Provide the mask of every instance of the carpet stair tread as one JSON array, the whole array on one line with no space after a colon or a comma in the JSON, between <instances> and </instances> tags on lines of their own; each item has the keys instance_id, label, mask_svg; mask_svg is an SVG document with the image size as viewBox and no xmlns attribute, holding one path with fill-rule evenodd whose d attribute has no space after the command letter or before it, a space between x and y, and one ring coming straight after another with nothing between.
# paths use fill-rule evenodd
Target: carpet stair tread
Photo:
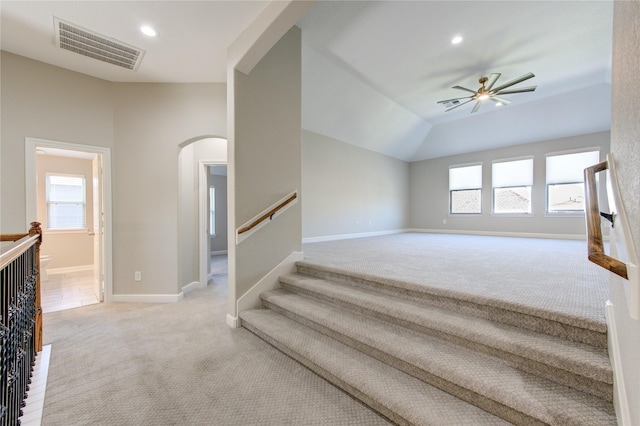
<instances>
[{"instance_id":1,"label":"carpet stair tread","mask_svg":"<svg viewBox=\"0 0 640 426\"><path fill-rule=\"evenodd\" d=\"M293 273L280 276L281 285L288 290L310 295L354 310L421 331L430 331L439 337L445 337L459 343L464 340L488 348L488 352L503 352L527 359L610 385L613 383L613 375L610 361L605 349L592 346L504 324L467 315L449 310L422 304L351 286L301 274Z\"/></svg>"},{"instance_id":2,"label":"carpet stair tread","mask_svg":"<svg viewBox=\"0 0 640 426\"><path fill-rule=\"evenodd\" d=\"M348 285L357 288L363 288L396 297L409 299L421 304L438 307L514 326L549 335L606 349L607 345L607 331L605 323L590 318L572 315L567 313L536 308L523 304L494 299L477 294L473 295L418 283L374 276L331 267L306 261L296 262L297 273Z\"/></svg>"},{"instance_id":3,"label":"carpet stair tread","mask_svg":"<svg viewBox=\"0 0 640 426\"><path fill-rule=\"evenodd\" d=\"M429 425L505 425L510 424L499 418L419 380L365 354L268 309L254 309L241 312L240 316L245 327L321 376L347 392L398 424Z\"/></svg>"},{"instance_id":4,"label":"carpet stair tread","mask_svg":"<svg viewBox=\"0 0 640 426\"><path fill-rule=\"evenodd\" d=\"M577 425L595 425L616 424L615 414L611 403L514 368L494 358L388 322L362 315L344 308L326 303L311 297L280 290L264 292L262 298L266 306L307 326L379 359L391 365L450 392L469 400L473 400L475 405L489 410L496 403L499 407L495 413L510 420L522 412L530 420L548 424Z\"/></svg>"}]
</instances>

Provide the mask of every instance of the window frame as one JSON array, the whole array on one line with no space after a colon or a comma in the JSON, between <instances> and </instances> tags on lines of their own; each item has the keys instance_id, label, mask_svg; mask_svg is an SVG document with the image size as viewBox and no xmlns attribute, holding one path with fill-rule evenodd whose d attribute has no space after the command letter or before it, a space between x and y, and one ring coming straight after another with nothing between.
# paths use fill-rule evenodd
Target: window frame
<instances>
[{"instance_id":1,"label":"window frame","mask_svg":"<svg viewBox=\"0 0 640 426\"><path fill-rule=\"evenodd\" d=\"M601 160L601 153L600 147L589 147L581 149L547 153L545 156L545 216L584 216L585 212L584 198L583 201L583 206L582 210L550 210L550 186L565 185L571 185L578 184L582 185L582 192L584 195L584 178L581 172L582 180L580 181L566 181L549 183L549 157L555 157L566 156L585 153L597 153L597 165ZM596 173L596 184L598 184L598 176Z\"/></svg>"},{"instance_id":2,"label":"window frame","mask_svg":"<svg viewBox=\"0 0 640 426\"><path fill-rule=\"evenodd\" d=\"M454 165L450 165L448 169L449 189L448 193L449 195L449 215L472 216L482 215L482 209L483 173L483 162L477 162L473 163ZM473 186L451 189L451 170L456 169L461 169L475 167L480 166L480 187ZM465 212L453 211L453 192L468 192L470 191L479 191L479 211L475 212Z\"/></svg>"},{"instance_id":3,"label":"window frame","mask_svg":"<svg viewBox=\"0 0 640 426\"><path fill-rule=\"evenodd\" d=\"M492 172L491 187L492 191L491 212L492 215L503 216L533 216L533 203L534 193L533 189L535 160L533 156L524 156L515 158L501 159L492 161L492 167L491 174ZM525 180L530 184L518 184L503 186L496 186L494 182L496 174L495 169L496 164L513 163L523 161L530 161L531 167L531 172L529 178ZM509 189L511 188L528 188L529 194L529 207L528 211L520 211L502 212L496 211L496 189Z\"/></svg>"},{"instance_id":4,"label":"window frame","mask_svg":"<svg viewBox=\"0 0 640 426\"><path fill-rule=\"evenodd\" d=\"M87 225L87 189L86 176L81 174L72 174L64 173L51 172L46 173L45 182L46 225L45 230L48 232L85 232L88 230ZM81 179L82 185L82 201L51 201L50 197L51 193L50 188L51 182L51 177L73 178L77 178ZM52 227L50 209L52 205L73 205L79 204L82 205L82 226L76 227Z\"/></svg>"}]
</instances>

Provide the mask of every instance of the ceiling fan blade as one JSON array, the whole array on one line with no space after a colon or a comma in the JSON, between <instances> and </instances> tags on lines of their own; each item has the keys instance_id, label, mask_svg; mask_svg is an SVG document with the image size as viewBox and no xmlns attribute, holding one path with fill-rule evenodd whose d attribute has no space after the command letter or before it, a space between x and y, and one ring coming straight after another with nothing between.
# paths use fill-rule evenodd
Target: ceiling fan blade
<instances>
[{"instance_id":1,"label":"ceiling fan blade","mask_svg":"<svg viewBox=\"0 0 640 426\"><path fill-rule=\"evenodd\" d=\"M472 113L476 112L480 107L482 103L483 102L478 100L475 105L471 112Z\"/></svg>"},{"instance_id":2,"label":"ceiling fan blade","mask_svg":"<svg viewBox=\"0 0 640 426\"><path fill-rule=\"evenodd\" d=\"M512 103L510 100L502 98L495 96L493 96L489 99L497 103L500 103L506 105L510 105L508 104Z\"/></svg>"},{"instance_id":3,"label":"ceiling fan blade","mask_svg":"<svg viewBox=\"0 0 640 426\"><path fill-rule=\"evenodd\" d=\"M531 78L535 77L534 73L528 73L520 77L510 81L500 86L493 89L493 92L496 93L500 92L501 90Z\"/></svg>"},{"instance_id":4,"label":"ceiling fan blade","mask_svg":"<svg viewBox=\"0 0 640 426\"><path fill-rule=\"evenodd\" d=\"M497 95L507 94L511 94L536 91L534 90L538 87L536 86L531 86L522 88L516 89L504 90L494 93Z\"/></svg>"},{"instance_id":5,"label":"ceiling fan blade","mask_svg":"<svg viewBox=\"0 0 640 426\"><path fill-rule=\"evenodd\" d=\"M501 75L501 73L492 73L485 84L485 90L489 91L493 86Z\"/></svg>"},{"instance_id":6,"label":"ceiling fan blade","mask_svg":"<svg viewBox=\"0 0 640 426\"><path fill-rule=\"evenodd\" d=\"M454 86L451 88L462 90L476 94L477 92L473 90L459 86Z\"/></svg>"},{"instance_id":7,"label":"ceiling fan blade","mask_svg":"<svg viewBox=\"0 0 640 426\"><path fill-rule=\"evenodd\" d=\"M449 99L445 100L437 101L438 104L448 103L449 102L464 99L468 99L473 97L474 96L470 96L466 97L462 97Z\"/></svg>"},{"instance_id":8,"label":"ceiling fan blade","mask_svg":"<svg viewBox=\"0 0 640 426\"><path fill-rule=\"evenodd\" d=\"M468 100L450 108L444 111L446 112L450 111L472 101L474 99L472 98Z\"/></svg>"}]
</instances>

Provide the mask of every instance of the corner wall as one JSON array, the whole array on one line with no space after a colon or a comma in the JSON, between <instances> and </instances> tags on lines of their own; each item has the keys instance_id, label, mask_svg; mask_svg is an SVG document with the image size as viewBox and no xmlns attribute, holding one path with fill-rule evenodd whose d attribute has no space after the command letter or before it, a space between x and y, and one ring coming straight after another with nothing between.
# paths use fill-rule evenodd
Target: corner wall
<instances>
[{"instance_id":1,"label":"corner wall","mask_svg":"<svg viewBox=\"0 0 640 426\"><path fill-rule=\"evenodd\" d=\"M304 238L331 237L401 230L408 226L409 191L409 163L345 143L313 132L302 131L302 185L304 196L303 201L302 234Z\"/></svg>"},{"instance_id":2,"label":"corner wall","mask_svg":"<svg viewBox=\"0 0 640 426\"><path fill-rule=\"evenodd\" d=\"M301 30L297 27L292 27L247 75L234 69L230 83L230 107L233 118L229 132L229 185L234 195L229 197L232 233L228 236L234 239L229 258L230 280L230 315L235 317L237 313L236 301L277 265L293 252L301 251L301 202L297 203L238 245L235 245L235 230L255 216L288 194L301 189Z\"/></svg>"},{"instance_id":3,"label":"corner wall","mask_svg":"<svg viewBox=\"0 0 640 426\"><path fill-rule=\"evenodd\" d=\"M610 132L601 132L584 135L551 140L422 161L410 163L410 228L455 232L465 231L485 233L550 234L575 236L583 239L586 233L584 215L546 215L546 153L593 147L600 147L601 162L605 160L610 148ZM522 157L523 156L534 156L534 178L532 198L532 215L526 217L509 215L491 215L492 199L491 165L494 160ZM449 215L449 198L448 171L450 166L481 162L483 167L482 213L478 215ZM606 186L601 176L600 185L601 200L606 200Z\"/></svg>"}]
</instances>

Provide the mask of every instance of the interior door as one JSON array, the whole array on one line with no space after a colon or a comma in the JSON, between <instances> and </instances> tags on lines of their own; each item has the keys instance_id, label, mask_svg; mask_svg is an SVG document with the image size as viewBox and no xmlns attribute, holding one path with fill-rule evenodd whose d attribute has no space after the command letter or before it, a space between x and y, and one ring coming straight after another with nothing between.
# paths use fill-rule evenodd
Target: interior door
<instances>
[{"instance_id":1,"label":"interior door","mask_svg":"<svg viewBox=\"0 0 640 426\"><path fill-rule=\"evenodd\" d=\"M93 230L89 233L93 235L93 252L94 274L94 292L97 299L101 302L104 300L104 227L103 177L102 155L98 153L92 161L93 171Z\"/></svg>"}]
</instances>

